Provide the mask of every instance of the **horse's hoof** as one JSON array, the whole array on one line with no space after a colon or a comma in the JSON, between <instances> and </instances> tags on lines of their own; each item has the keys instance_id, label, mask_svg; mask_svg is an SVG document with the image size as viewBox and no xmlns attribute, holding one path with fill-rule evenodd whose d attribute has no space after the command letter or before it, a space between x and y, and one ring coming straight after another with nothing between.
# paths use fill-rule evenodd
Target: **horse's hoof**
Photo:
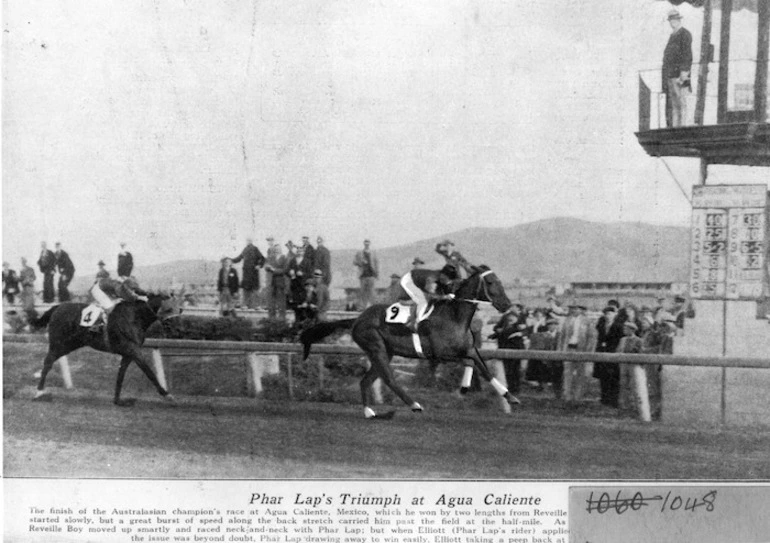
<instances>
[{"instance_id":1,"label":"horse's hoof","mask_svg":"<svg viewBox=\"0 0 770 543\"><path fill-rule=\"evenodd\" d=\"M34 397L33 396L33 401L46 402L51 402L53 398L51 394L47 391L37 391Z\"/></svg>"},{"instance_id":2,"label":"horse's hoof","mask_svg":"<svg viewBox=\"0 0 770 543\"><path fill-rule=\"evenodd\" d=\"M170 394L168 394L162 398L164 399L164 400L168 405L173 406L177 406L178 404L177 400Z\"/></svg>"},{"instance_id":3,"label":"horse's hoof","mask_svg":"<svg viewBox=\"0 0 770 543\"><path fill-rule=\"evenodd\" d=\"M124 399L116 400L114 401L115 405L116 405L120 407L133 407L136 402L136 399L131 398L129 399Z\"/></svg>"},{"instance_id":4,"label":"horse's hoof","mask_svg":"<svg viewBox=\"0 0 770 543\"><path fill-rule=\"evenodd\" d=\"M372 419L377 417L377 415L374 410L369 407L365 407L364 411L364 415L366 419Z\"/></svg>"},{"instance_id":5,"label":"horse's hoof","mask_svg":"<svg viewBox=\"0 0 770 543\"><path fill-rule=\"evenodd\" d=\"M509 392L506 397L506 398L510 404L517 405L521 403L519 399L511 394Z\"/></svg>"},{"instance_id":6,"label":"horse's hoof","mask_svg":"<svg viewBox=\"0 0 770 543\"><path fill-rule=\"evenodd\" d=\"M422 406L419 403L415 402L410 406L412 411L416 413L418 412L422 412L423 410Z\"/></svg>"},{"instance_id":7,"label":"horse's hoof","mask_svg":"<svg viewBox=\"0 0 770 543\"><path fill-rule=\"evenodd\" d=\"M463 395L467 394L469 390L469 387L461 387L459 390L460 394Z\"/></svg>"}]
</instances>

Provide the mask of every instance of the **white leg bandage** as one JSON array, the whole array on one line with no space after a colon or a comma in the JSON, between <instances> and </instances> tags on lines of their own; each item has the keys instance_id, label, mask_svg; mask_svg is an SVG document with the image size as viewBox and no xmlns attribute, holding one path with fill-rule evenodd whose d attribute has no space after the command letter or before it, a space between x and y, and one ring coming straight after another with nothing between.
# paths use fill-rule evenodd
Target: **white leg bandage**
<instances>
[{"instance_id":1,"label":"white leg bandage","mask_svg":"<svg viewBox=\"0 0 770 543\"><path fill-rule=\"evenodd\" d=\"M503 396L508 392L507 388L502 385L496 378L492 378L490 382L493 387L498 393L499 395Z\"/></svg>"},{"instance_id":2,"label":"white leg bandage","mask_svg":"<svg viewBox=\"0 0 770 543\"><path fill-rule=\"evenodd\" d=\"M467 365L464 369L464 373L462 378L461 385L462 388L470 388L473 372L473 368Z\"/></svg>"}]
</instances>

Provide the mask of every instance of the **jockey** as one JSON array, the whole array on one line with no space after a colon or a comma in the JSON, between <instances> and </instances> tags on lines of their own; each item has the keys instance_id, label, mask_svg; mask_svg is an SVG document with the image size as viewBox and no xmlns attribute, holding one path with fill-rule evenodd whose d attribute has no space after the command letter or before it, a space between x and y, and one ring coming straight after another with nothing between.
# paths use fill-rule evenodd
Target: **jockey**
<instances>
[{"instance_id":1,"label":"jockey","mask_svg":"<svg viewBox=\"0 0 770 543\"><path fill-rule=\"evenodd\" d=\"M453 292L458 284L463 280L463 271L466 277L470 276L473 272L473 267L459 252L455 250L453 242L447 239L436 245L435 251L445 258L445 265L440 272L439 283L446 292Z\"/></svg>"},{"instance_id":2,"label":"jockey","mask_svg":"<svg viewBox=\"0 0 770 543\"><path fill-rule=\"evenodd\" d=\"M404 291L416 305L416 312L415 325L425 318L425 313L431 300L452 299L454 295L450 293L445 294L439 291L439 284L441 272L433 270L419 269L412 269L401 278L400 284Z\"/></svg>"},{"instance_id":3,"label":"jockey","mask_svg":"<svg viewBox=\"0 0 770 543\"><path fill-rule=\"evenodd\" d=\"M92 287L90 291L95 301L105 312L105 320L117 304L119 299L127 301L133 301L138 300L147 301L147 293L140 288L136 280L132 277L113 279L108 277L104 277L97 280Z\"/></svg>"}]
</instances>

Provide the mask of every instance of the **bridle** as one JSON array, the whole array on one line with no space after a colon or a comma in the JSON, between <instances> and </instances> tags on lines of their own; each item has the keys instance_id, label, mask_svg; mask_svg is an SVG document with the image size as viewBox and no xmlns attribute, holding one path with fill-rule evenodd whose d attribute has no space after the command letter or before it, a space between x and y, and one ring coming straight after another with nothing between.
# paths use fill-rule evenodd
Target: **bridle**
<instances>
[{"instance_id":1,"label":"bridle","mask_svg":"<svg viewBox=\"0 0 770 543\"><path fill-rule=\"evenodd\" d=\"M487 276L494 273L492 270L487 270L478 275L479 281L474 294L474 298L463 298L457 300L477 304L492 304L492 299L489 293L487 285L484 279ZM486 299L481 299L479 295L483 294Z\"/></svg>"}]
</instances>

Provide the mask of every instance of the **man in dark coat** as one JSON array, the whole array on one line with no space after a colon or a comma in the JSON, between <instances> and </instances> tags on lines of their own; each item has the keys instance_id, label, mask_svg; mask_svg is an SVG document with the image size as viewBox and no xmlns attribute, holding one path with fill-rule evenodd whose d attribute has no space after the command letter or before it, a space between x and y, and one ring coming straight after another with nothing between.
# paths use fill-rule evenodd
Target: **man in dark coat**
<instances>
[{"instance_id":1,"label":"man in dark coat","mask_svg":"<svg viewBox=\"0 0 770 543\"><path fill-rule=\"evenodd\" d=\"M619 344L624 335L623 319L616 307L609 305L603 310L603 314L598 320L596 326L597 333L596 352L611 353L616 352ZM620 368L618 364L605 362L594 362L593 375L600 383L600 400L602 404L612 407L618 407L618 403L620 387Z\"/></svg>"},{"instance_id":2,"label":"man in dark coat","mask_svg":"<svg viewBox=\"0 0 770 543\"><path fill-rule=\"evenodd\" d=\"M322 281L327 287L330 285L332 277L331 266L331 258L329 249L324 244L324 240L320 235L317 239L317 246L314 255L314 263L315 269L318 269L322 271L323 275Z\"/></svg>"},{"instance_id":3,"label":"man in dark coat","mask_svg":"<svg viewBox=\"0 0 770 543\"><path fill-rule=\"evenodd\" d=\"M692 62L692 37L690 32L682 26L681 15L674 9L669 12L668 18L672 31L663 54L662 79L663 90L666 95L666 118L668 127L679 127L685 125L687 120L687 100L691 91L690 74Z\"/></svg>"},{"instance_id":4,"label":"man in dark coat","mask_svg":"<svg viewBox=\"0 0 770 543\"><path fill-rule=\"evenodd\" d=\"M53 252L47 248L46 242L41 242L41 251L40 256L37 262L40 271L43 275L43 303L53 303L55 298L54 281L54 277L56 269L56 258Z\"/></svg>"},{"instance_id":5,"label":"man in dark coat","mask_svg":"<svg viewBox=\"0 0 770 543\"><path fill-rule=\"evenodd\" d=\"M288 266L289 262L286 256L283 255L280 245L276 244L271 247L270 257L265 268L271 279L269 283L270 287L268 313L268 318L272 320L277 316L280 321L285 321L286 317L287 293L287 288L289 283L288 272Z\"/></svg>"},{"instance_id":6,"label":"man in dark coat","mask_svg":"<svg viewBox=\"0 0 770 543\"><path fill-rule=\"evenodd\" d=\"M222 258L222 266L219 271L217 285L217 290L219 294L220 306L220 314L223 316L228 316L233 314L233 298L237 295L239 288L239 280L237 272L232 266L232 261L228 258Z\"/></svg>"},{"instance_id":7,"label":"man in dark coat","mask_svg":"<svg viewBox=\"0 0 770 543\"><path fill-rule=\"evenodd\" d=\"M243 262L241 285L243 292L243 305L252 309L256 309L257 305L257 294L260 287L259 274L259 270L265 263L265 258L259 249L254 245L252 239L248 237L246 246L238 256L232 259L233 263Z\"/></svg>"},{"instance_id":8,"label":"man in dark coat","mask_svg":"<svg viewBox=\"0 0 770 543\"><path fill-rule=\"evenodd\" d=\"M520 304L516 303L505 313L494 327L493 332L489 339L497 339L499 349L514 349L521 350L525 348L525 339L527 332L527 325L524 307ZM520 392L520 374L521 360L510 360L505 362L504 366L508 389L514 394Z\"/></svg>"},{"instance_id":9,"label":"man in dark coat","mask_svg":"<svg viewBox=\"0 0 770 543\"><path fill-rule=\"evenodd\" d=\"M75 268L73 263L67 252L61 248L61 243L57 242L55 245L55 257L56 267L59 274L58 290L60 302L65 302L71 299L68 287L75 273Z\"/></svg>"},{"instance_id":10,"label":"man in dark coat","mask_svg":"<svg viewBox=\"0 0 770 543\"><path fill-rule=\"evenodd\" d=\"M134 265L132 254L126 249L126 243L121 241L121 250L118 255L117 273L119 277L124 277L122 278L130 277L132 273Z\"/></svg>"},{"instance_id":11,"label":"man in dark coat","mask_svg":"<svg viewBox=\"0 0 770 543\"><path fill-rule=\"evenodd\" d=\"M3 262L2 282L3 288L3 294L8 304L13 304L15 300L15 296L20 292L19 285L19 278L14 270L10 268L10 264L7 262Z\"/></svg>"},{"instance_id":12,"label":"man in dark coat","mask_svg":"<svg viewBox=\"0 0 770 543\"><path fill-rule=\"evenodd\" d=\"M304 250L304 258L308 260L311 271L319 267L315 263L315 248L311 245L309 240L309 236L302 236L302 246Z\"/></svg>"}]
</instances>

